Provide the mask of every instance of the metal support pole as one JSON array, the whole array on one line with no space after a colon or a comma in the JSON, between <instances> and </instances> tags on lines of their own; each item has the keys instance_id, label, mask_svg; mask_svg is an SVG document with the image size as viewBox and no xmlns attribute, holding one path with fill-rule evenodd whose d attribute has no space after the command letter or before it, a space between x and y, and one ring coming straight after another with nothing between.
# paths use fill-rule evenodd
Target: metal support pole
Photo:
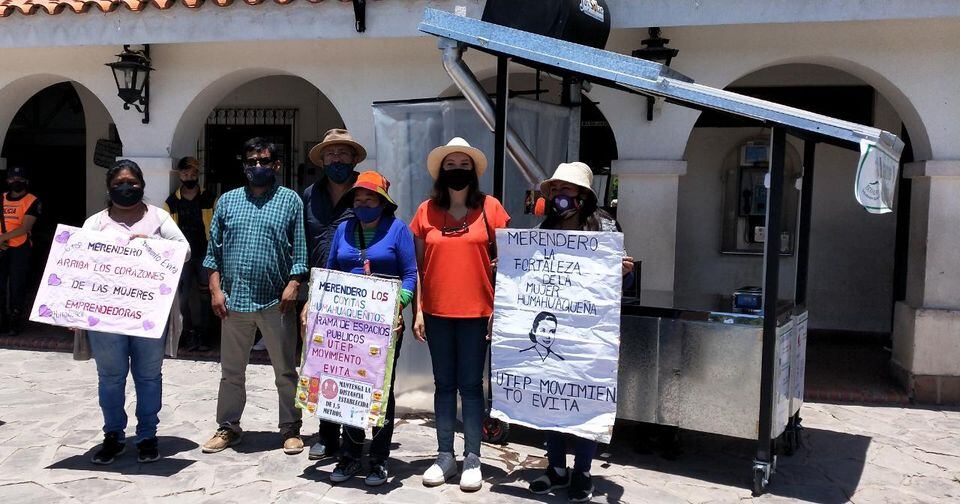
<instances>
[{"instance_id":1,"label":"metal support pole","mask_svg":"<svg viewBox=\"0 0 960 504\"><path fill-rule=\"evenodd\" d=\"M781 219L785 157L786 132L783 128L773 127L771 134L770 179L767 202L766 227L766 236L764 249L763 290L763 327L760 396L759 427L757 454L754 463L754 493L760 493L768 482L775 459L772 436L774 399L777 328L777 309L779 282L779 275Z\"/></svg>"},{"instance_id":2,"label":"metal support pole","mask_svg":"<svg viewBox=\"0 0 960 504\"><path fill-rule=\"evenodd\" d=\"M497 71L497 85L495 129L494 178L494 196L504 202L504 187L506 151L507 117L509 89L509 59L501 56L498 60Z\"/></svg>"},{"instance_id":3,"label":"metal support pole","mask_svg":"<svg viewBox=\"0 0 960 504\"><path fill-rule=\"evenodd\" d=\"M813 184L814 180L816 143L807 139L804 143L802 185L800 199L800 206L799 229L797 236L797 251L795 303L798 307L806 305L808 274L809 252L809 241L811 224Z\"/></svg>"},{"instance_id":4,"label":"metal support pole","mask_svg":"<svg viewBox=\"0 0 960 504\"><path fill-rule=\"evenodd\" d=\"M144 84L143 95L141 102L143 105L143 115L142 124L148 124L150 117L149 111L150 89L150 80L149 75ZM150 61L150 44L144 44L143 51L148 61Z\"/></svg>"}]
</instances>

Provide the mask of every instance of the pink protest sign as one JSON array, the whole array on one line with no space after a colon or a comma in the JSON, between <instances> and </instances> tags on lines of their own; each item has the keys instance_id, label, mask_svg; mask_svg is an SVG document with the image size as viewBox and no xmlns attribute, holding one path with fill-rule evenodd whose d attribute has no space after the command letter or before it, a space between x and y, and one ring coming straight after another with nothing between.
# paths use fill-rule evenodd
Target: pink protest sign
<instances>
[{"instance_id":1,"label":"pink protest sign","mask_svg":"<svg viewBox=\"0 0 960 504\"><path fill-rule=\"evenodd\" d=\"M30 320L47 324L157 339L162 337L188 250L187 243L158 239L131 239L127 236L114 233L81 229L60 224L57 229L33 308L30 315Z\"/></svg>"},{"instance_id":2,"label":"pink protest sign","mask_svg":"<svg viewBox=\"0 0 960 504\"><path fill-rule=\"evenodd\" d=\"M297 406L323 419L356 427L382 426L388 398L395 344L395 330L399 304L400 281L396 280L315 268L311 272L303 362L296 398Z\"/></svg>"}]
</instances>

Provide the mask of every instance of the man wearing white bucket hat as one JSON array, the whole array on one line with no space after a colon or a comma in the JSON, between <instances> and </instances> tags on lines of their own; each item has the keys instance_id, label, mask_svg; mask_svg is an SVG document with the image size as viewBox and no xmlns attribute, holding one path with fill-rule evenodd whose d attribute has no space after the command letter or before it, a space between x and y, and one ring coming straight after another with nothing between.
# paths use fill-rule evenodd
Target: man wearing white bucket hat
<instances>
[{"instance_id":1,"label":"man wearing white bucket hat","mask_svg":"<svg viewBox=\"0 0 960 504\"><path fill-rule=\"evenodd\" d=\"M546 217L539 227L543 229L617 232L622 230L614 218L598 206L598 197L592 188L593 172L589 166L580 162L560 164L552 177L540 183L540 192L546 199L545 209ZM593 486L589 472L592 460L597 450L597 442L552 431L547 431L547 444L548 466L544 474L530 483L529 488L533 494L546 494L560 488L569 488L568 497L571 502L587 502L593 497ZM633 259L625 255L622 270L625 286L632 283ZM574 445L575 463L572 471L566 468L566 455L568 443Z\"/></svg>"}]
</instances>

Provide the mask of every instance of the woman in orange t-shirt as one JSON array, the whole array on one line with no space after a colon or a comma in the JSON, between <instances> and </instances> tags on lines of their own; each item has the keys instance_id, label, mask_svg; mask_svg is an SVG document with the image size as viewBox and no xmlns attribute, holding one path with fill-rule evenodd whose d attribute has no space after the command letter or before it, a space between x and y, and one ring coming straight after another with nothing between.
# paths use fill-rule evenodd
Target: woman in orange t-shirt
<instances>
[{"instance_id":1,"label":"woman in orange t-shirt","mask_svg":"<svg viewBox=\"0 0 960 504\"><path fill-rule=\"evenodd\" d=\"M493 262L495 251L495 229L508 226L510 218L498 200L481 192L478 179L486 169L487 161L483 153L460 138L455 138L446 145L432 150L427 161L428 169L435 182L432 197L421 204L410 224L414 237L421 283L417 293L414 333L419 341L427 341L431 355L436 389L434 402L438 443L438 460L423 474L423 483L429 486L441 484L458 472L453 450L453 442L457 411L457 391L462 403L465 446L460 488L465 491L479 490L482 482L479 459L481 428L485 407L482 386L491 316L493 312Z\"/></svg>"}]
</instances>

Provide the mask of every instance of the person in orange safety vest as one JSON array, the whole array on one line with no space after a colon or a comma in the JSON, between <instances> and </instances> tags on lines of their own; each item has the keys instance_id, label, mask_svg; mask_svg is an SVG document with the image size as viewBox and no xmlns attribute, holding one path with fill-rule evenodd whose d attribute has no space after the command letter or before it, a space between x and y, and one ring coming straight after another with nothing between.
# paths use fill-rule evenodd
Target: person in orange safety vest
<instances>
[{"instance_id":1,"label":"person in orange safety vest","mask_svg":"<svg viewBox=\"0 0 960 504\"><path fill-rule=\"evenodd\" d=\"M27 280L29 276L32 248L31 231L41 212L41 203L36 196L28 192L28 179L26 169L21 166L8 167L6 180L8 189L3 195L3 217L0 238L0 334L15 335L20 332L23 322Z\"/></svg>"}]
</instances>

